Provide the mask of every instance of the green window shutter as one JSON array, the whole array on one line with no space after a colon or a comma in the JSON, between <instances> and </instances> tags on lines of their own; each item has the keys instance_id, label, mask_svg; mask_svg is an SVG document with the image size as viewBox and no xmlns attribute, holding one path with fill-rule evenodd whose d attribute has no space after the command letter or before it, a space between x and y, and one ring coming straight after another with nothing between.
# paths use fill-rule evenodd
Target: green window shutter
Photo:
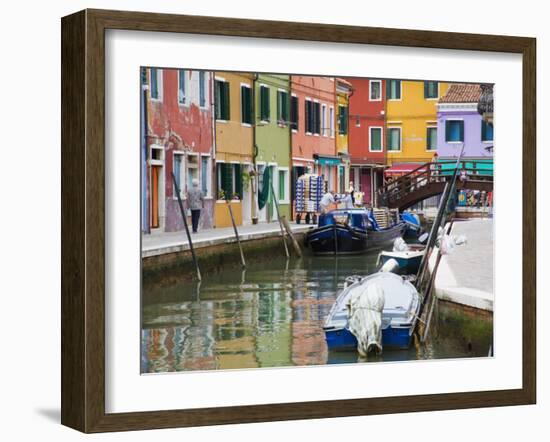
<instances>
[{"instance_id":1,"label":"green window shutter","mask_svg":"<svg viewBox=\"0 0 550 442\"><path fill-rule=\"evenodd\" d=\"M215 82L214 98L215 116L216 119L221 119L221 82L217 80Z\"/></svg>"},{"instance_id":2,"label":"green window shutter","mask_svg":"<svg viewBox=\"0 0 550 442\"><path fill-rule=\"evenodd\" d=\"M380 151L381 149L381 144L382 138L381 129L377 128L373 128L370 132L371 137L371 141L370 148L373 151Z\"/></svg>"},{"instance_id":3,"label":"green window shutter","mask_svg":"<svg viewBox=\"0 0 550 442\"><path fill-rule=\"evenodd\" d=\"M285 198L285 172L283 171L279 171L279 192L278 199L280 200L284 200Z\"/></svg>"},{"instance_id":4,"label":"green window shutter","mask_svg":"<svg viewBox=\"0 0 550 442\"><path fill-rule=\"evenodd\" d=\"M465 122L461 121L459 126L460 140L461 141L463 142L464 140L464 123Z\"/></svg>"},{"instance_id":5,"label":"green window shutter","mask_svg":"<svg viewBox=\"0 0 550 442\"><path fill-rule=\"evenodd\" d=\"M310 118L310 114L311 114L309 105L310 105L311 102L307 100L304 101L305 119L305 128L306 132L311 133Z\"/></svg>"},{"instance_id":6,"label":"green window shutter","mask_svg":"<svg viewBox=\"0 0 550 442\"><path fill-rule=\"evenodd\" d=\"M224 105L222 110L223 114L223 119L226 120L230 120L230 83L228 82L224 82L223 85L223 105Z\"/></svg>"},{"instance_id":7,"label":"green window shutter","mask_svg":"<svg viewBox=\"0 0 550 442\"><path fill-rule=\"evenodd\" d=\"M252 123L251 89L245 86L241 86L241 118L243 123L250 124Z\"/></svg>"},{"instance_id":8,"label":"green window shutter","mask_svg":"<svg viewBox=\"0 0 550 442\"><path fill-rule=\"evenodd\" d=\"M319 102L315 102L313 103L314 109L314 133L316 134L320 134L320 104Z\"/></svg>"},{"instance_id":9,"label":"green window shutter","mask_svg":"<svg viewBox=\"0 0 550 442\"><path fill-rule=\"evenodd\" d=\"M233 164L235 177L235 188L234 193L238 195L241 200L243 195L242 176L241 165L239 164Z\"/></svg>"},{"instance_id":10,"label":"green window shutter","mask_svg":"<svg viewBox=\"0 0 550 442\"><path fill-rule=\"evenodd\" d=\"M291 100L291 106L290 113L291 125L292 129L297 130L298 130L298 108L299 110L298 101L298 97L292 95Z\"/></svg>"},{"instance_id":11,"label":"green window shutter","mask_svg":"<svg viewBox=\"0 0 550 442\"><path fill-rule=\"evenodd\" d=\"M270 117L269 88L261 85L260 90L260 98L261 116L261 120L264 121L269 121Z\"/></svg>"},{"instance_id":12,"label":"green window shutter","mask_svg":"<svg viewBox=\"0 0 550 442\"><path fill-rule=\"evenodd\" d=\"M285 122L285 124L287 124L289 120L289 96L288 92L284 92L283 95L283 119Z\"/></svg>"},{"instance_id":13,"label":"green window shutter","mask_svg":"<svg viewBox=\"0 0 550 442\"><path fill-rule=\"evenodd\" d=\"M425 81L424 82L424 99L429 98L430 94L429 82Z\"/></svg>"},{"instance_id":14,"label":"green window shutter","mask_svg":"<svg viewBox=\"0 0 550 442\"><path fill-rule=\"evenodd\" d=\"M247 87L241 86L241 122L243 123L247 123L247 102L246 91Z\"/></svg>"},{"instance_id":15,"label":"green window shutter","mask_svg":"<svg viewBox=\"0 0 550 442\"><path fill-rule=\"evenodd\" d=\"M221 186L223 190L225 195L225 199L230 199L233 193L232 164L226 163L221 163L222 169L221 177L222 181Z\"/></svg>"},{"instance_id":16,"label":"green window shutter","mask_svg":"<svg viewBox=\"0 0 550 442\"><path fill-rule=\"evenodd\" d=\"M450 121L446 120L445 123L445 141L448 142L450 141Z\"/></svg>"},{"instance_id":17,"label":"green window shutter","mask_svg":"<svg viewBox=\"0 0 550 442\"><path fill-rule=\"evenodd\" d=\"M343 116L344 133L342 134L347 135L348 131L348 120L349 122L348 113L348 107L343 107L343 112L344 118Z\"/></svg>"}]
</instances>

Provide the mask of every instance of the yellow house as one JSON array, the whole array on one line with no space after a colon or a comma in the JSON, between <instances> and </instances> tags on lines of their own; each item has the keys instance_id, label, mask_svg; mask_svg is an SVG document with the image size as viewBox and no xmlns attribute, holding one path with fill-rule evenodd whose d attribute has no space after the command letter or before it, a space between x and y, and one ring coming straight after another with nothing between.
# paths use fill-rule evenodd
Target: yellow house
<instances>
[{"instance_id":1,"label":"yellow house","mask_svg":"<svg viewBox=\"0 0 550 442\"><path fill-rule=\"evenodd\" d=\"M215 72L214 77L215 142L216 148L216 202L214 214L214 227L226 227L231 226L231 222L227 200L231 201L232 211L237 225L250 223L252 218L254 197L251 182L247 177L253 166L253 97L254 75L249 73Z\"/></svg>"},{"instance_id":2,"label":"yellow house","mask_svg":"<svg viewBox=\"0 0 550 442\"><path fill-rule=\"evenodd\" d=\"M338 168L337 180L337 184L336 188L339 193L343 193L349 186L350 163L348 147L349 143L349 98L353 92L352 84L345 80L340 78L336 78L337 120L337 125L338 129L336 137L336 147L337 155L341 158L341 163Z\"/></svg>"},{"instance_id":3,"label":"yellow house","mask_svg":"<svg viewBox=\"0 0 550 442\"><path fill-rule=\"evenodd\" d=\"M435 81L421 81L387 80L386 97L386 140L387 163L391 166L402 163L424 163L430 161L437 149L437 102L447 91L449 84ZM403 172L409 171L404 167Z\"/></svg>"}]
</instances>

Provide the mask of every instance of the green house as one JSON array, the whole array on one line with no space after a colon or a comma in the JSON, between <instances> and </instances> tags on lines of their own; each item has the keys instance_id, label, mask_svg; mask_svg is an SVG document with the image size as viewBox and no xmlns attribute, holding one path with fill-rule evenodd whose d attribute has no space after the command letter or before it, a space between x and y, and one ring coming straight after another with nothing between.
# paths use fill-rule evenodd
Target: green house
<instances>
[{"instance_id":1,"label":"green house","mask_svg":"<svg viewBox=\"0 0 550 442\"><path fill-rule=\"evenodd\" d=\"M290 164L291 148L290 113L290 76L286 75L266 74L259 74L255 82L255 140L257 152L256 161L259 174L259 194L267 195L264 185L269 185L270 191L265 206L259 210L259 221L271 221L276 220L277 215L274 198L278 201L281 215L290 216ZM267 167L269 172L265 173Z\"/></svg>"}]
</instances>

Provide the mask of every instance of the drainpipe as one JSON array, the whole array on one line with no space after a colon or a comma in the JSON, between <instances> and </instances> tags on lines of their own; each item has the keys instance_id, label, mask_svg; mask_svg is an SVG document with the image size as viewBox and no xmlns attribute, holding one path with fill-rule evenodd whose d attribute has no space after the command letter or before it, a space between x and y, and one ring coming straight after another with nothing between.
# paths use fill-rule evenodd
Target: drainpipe
<instances>
[{"instance_id":1,"label":"drainpipe","mask_svg":"<svg viewBox=\"0 0 550 442\"><path fill-rule=\"evenodd\" d=\"M256 122L256 85L258 78L258 74L254 73L253 79L252 90L252 96L251 98L253 106L252 112L253 114L253 122L252 126L253 132L253 150L252 154L253 164L254 177L251 181L252 189L253 202L252 207L253 208L252 219L253 224L258 224L259 212L257 193L258 189L258 172L257 165L258 147L256 141L256 131L257 127Z\"/></svg>"}]
</instances>

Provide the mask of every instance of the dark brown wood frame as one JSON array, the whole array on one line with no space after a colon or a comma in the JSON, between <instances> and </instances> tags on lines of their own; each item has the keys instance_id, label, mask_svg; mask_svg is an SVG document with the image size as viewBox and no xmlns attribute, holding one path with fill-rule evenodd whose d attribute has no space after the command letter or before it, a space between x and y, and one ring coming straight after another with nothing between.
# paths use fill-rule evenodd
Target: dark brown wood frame
<instances>
[{"instance_id":1,"label":"dark brown wood frame","mask_svg":"<svg viewBox=\"0 0 550 442\"><path fill-rule=\"evenodd\" d=\"M536 40L532 38L302 23L252 20L99 10L86 10L62 18L62 321L62 423L84 432L97 432L317 418L528 404L536 402L536 102ZM105 139L105 29L136 30L368 44L517 53L523 56L523 184L523 385L521 389L293 403L111 414L105 414L105 260L105 173L104 169Z\"/></svg>"}]
</instances>

